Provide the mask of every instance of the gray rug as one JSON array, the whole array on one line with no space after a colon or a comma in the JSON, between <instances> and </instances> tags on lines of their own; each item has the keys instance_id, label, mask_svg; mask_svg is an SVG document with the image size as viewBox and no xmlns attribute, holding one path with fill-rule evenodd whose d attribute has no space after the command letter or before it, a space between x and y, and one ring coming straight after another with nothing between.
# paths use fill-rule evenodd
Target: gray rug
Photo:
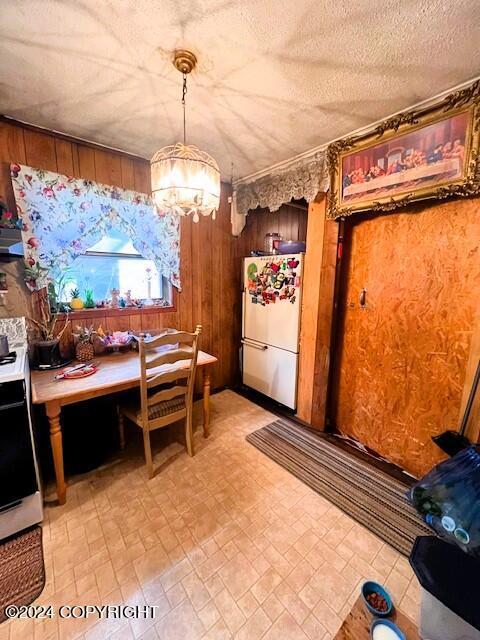
<instances>
[{"instance_id":1,"label":"gray rug","mask_svg":"<svg viewBox=\"0 0 480 640\"><path fill-rule=\"evenodd\" d=\"M377 468L367 461L345 450L320 434L299 425L287 419L280 419L248 435L246 440L343 511L400 552L408 557L416 537L422 535L433 535L431 530L404 497L409 485Z\"/></svg>"}]
</instances>

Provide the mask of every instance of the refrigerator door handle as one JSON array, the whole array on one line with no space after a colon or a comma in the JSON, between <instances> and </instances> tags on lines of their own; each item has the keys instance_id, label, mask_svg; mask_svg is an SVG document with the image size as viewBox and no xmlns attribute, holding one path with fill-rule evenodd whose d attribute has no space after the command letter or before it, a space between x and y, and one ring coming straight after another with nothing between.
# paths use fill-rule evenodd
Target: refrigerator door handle
<instances>
[{"instance_id":1,"label":"refrigerator door handle","mask_svg":"<svg viewBox=\"0 0 480 640\"><path fill-rule=\"evenodd\" d=\"M248 340L241 340L242 344L248 346L256 348L256 349L264 351L268 349L268 345L262 345L247 341Z\"/></svg>"}]
</instances>

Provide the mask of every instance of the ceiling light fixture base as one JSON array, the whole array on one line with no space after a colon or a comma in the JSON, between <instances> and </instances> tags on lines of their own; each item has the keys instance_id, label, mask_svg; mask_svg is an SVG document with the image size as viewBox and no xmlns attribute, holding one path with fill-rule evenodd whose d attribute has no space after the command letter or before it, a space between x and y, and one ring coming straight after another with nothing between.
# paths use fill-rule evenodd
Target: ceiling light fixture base
<instances>
[{"instance_id":1,"label":"ceiling light fixture base","mask_svg":"<svg viewBox=\"0 0 480 640\"><path fill-rule=\"evenodd\" d=\"M173 63L175 68L183 74L189 74L196 67L197 61L196 55L187 50L182 49L174 50Z\"/></svg>"}]
</instances>

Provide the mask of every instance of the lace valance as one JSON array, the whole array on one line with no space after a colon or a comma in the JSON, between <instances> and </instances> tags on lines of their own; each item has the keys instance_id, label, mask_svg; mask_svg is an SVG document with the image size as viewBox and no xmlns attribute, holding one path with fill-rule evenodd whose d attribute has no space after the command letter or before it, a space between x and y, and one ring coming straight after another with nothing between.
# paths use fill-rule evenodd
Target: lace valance
<instances>
[{"instance_id":1,"label":"lace valance","mask_svg":"<svg viewBox=\"0 0 480 640\"><path fill-rule=\"evenodd\" d=\"M329 179L324 151L322 151L289 165L285 168L275 171L250 182L243 182L237 183L232 204L232 230L234 235L239 235L245 224L245 219L248 212L258 207L267 208L271 211L276 211L284 204L288 203L293 199L305 198L308 202L313 201L317 194L328 189Z\"/></svg>"}]
</instances>

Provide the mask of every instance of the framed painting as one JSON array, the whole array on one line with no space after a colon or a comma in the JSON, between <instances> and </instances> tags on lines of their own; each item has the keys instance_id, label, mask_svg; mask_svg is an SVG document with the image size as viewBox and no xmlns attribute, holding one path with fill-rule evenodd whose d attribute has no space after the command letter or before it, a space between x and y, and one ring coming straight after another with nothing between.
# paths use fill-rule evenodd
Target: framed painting
<instances>
[{"instance_id":1,"label":"framed painting","mask_svg":"<svg viewBox=\"0 0 480 640\"><path fill-rule=\"evenodd\" d=\"M346 138L332 143L327 149L330 177L330 186L328 212L330 218L344 217L360 211L390 211L420 199L436 198L440 199L452 196L470 196L480 193L480 80L469 87L448 96L438 104L416 111L405 112L386 120L370 131L359 136Z\"/></svg>"}]
</instances>

